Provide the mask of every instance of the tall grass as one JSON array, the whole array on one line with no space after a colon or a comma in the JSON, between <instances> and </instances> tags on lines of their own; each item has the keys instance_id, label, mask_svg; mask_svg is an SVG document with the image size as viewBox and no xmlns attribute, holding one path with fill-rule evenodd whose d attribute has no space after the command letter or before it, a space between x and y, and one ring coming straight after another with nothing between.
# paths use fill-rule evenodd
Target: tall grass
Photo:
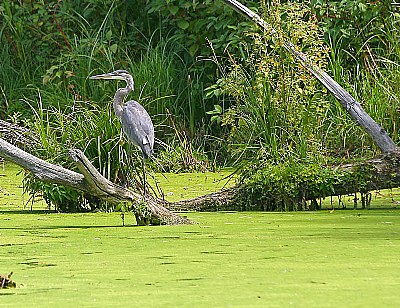
<instances>
[{"instance_id":1,"label":"tall grass","mask_svg":"<svg viewBox=\"0 0 400 308\"><path fill-rule=\"evenodd\" d=\"M385 24L374 37L367 37L362 48L358 52L363 52L367 47L368 51L365 55L365 61L350 70L343 59L350 56L356 57L359 55L352 55L341 43L340 37L334 45L330 39L330 60L328 68L332 76L341 84L358 100L373 119L382 125L395 142L399 143L399 129L398 124L400 105L399 79L400 75L400 30L398 20L393 12L387 19ZM328 111L327 131L326 138L330 156L343 158L368 157L375 155L379 152L367 134L351 120L345 111L333 98L329 97L331 107ZM378 48L368 49L369 40L378 38L382 41ZM384 42L386 49L381 49Z\"/></svg>"},{"instance_id":2,"label":"tall grass","mask_svg":"<svg viewBox=\"0 0 400 308\"><path fill-rule=\"evenodd\" d=\"M265 160L279 162L290 160L304 162L317 160L321 163L336 163L340 160L370 157L379 153L370 137L354 122L343 108L333 97L286 55L280 44L284 41L291 41L329 73L361 103L369 114L388 131L396 142L398 138L398 117L399 107L398 86L399 66L393 59L399 59L398 53L388 54L386 58L382 57L384 50L371 50L370 55L371 59L350 70L345 61L349 56L349 51L343 50L341 37L336 37L335 41L324 42L322 33L309 9L304 5L285 2L275 6L271 5L266 10L270 14L264 18L277 29L281 39L274 39L264 34L263 38L253 33L254 43L246 48L249 52L248 60L243 61L230 55L231 61L221 69L222 78L209 90L217 96L224 94L224 101L230 101L222 116L222 124L229 128L229 153L238 161L248 157L253 163ZM399 37L398 22L389 18L392 23L382 28L380 35L383 42L388 42L388 52L399 50ZM364 66L365 63L374 63L375 67Z\"/></svg>"},{"instance_id":3,"label":"tall grass","mask_svg":"<svg viewBox=\"0 0 400 308\"><path fill-rule=\"evenodd\" d=\"M113 115L110 103L118 83L89 81L87 76L119 69L127 69L133 74L136 90L128 97L139 101L149 111L156 128L156 160L149 164L152 168L178 171L189 170L202 170L205 150L210 160L234 163L251 160L262 163L264 159L275 164L288 160L302 162L335 163L336 159L359 158L376 154L377 150L370 139L352 120L338 103L283 51L282 42L286 34L290 32L290 39L312 58L360 101L373 118L381 124L398 143L399 139L398 115L399 109L400 47L398 15L393 13L372 37L368 37L355 56L344 50L340 36L336 36L334 42L323 42L323 34L308 7L304 4L275 1L262 9L269 14L265 17L278 31L281 38L274 40L266 34L250 29L236 37L238 54L215 55L217 73L202 61L188 60L188 46L175 39L172 26L175 21L165 23L146 14L146 0L133 2L117 0L86 1L62 1L55 6L18 2L8 2L1 6L0 37L2 66L0 70L0 115L24 122L41 135L42 148L36 151L39 156L70 167L65 150L70 147L80 147L105 176L113 181L121 181L124 173L129 174L130 150L121 137L120 124ZM350 70L346 61L350 57L357 58L371 40L383 42L372 46L369 60ZM206 112L214 109L214 105L222 105L214 110L220 122L212 122ZM180 38L185 37L184 29L180 29ZM223 30L229 32L242 27Z\"/></svg>"},{"instance_id":4,"label":"tall grass","mask_svg":"<svg viewBox=\"0 0 400 308\"><path fill-rule=\"evenodd\" d=\"M52 65L47 71L44 77L45 85L38 87L31 87L31 95L27 95L22 102L27 106L31 106L33 117L25 122L28 127L39 134L41 146L35 150L34 154L51 162L70 168L75 168L69 161L67 151L71 148L80 148L103 175L111 181L137 188L141 185L141 160L135 148L126 142L122 133L120 123L114 114L110 103L118 84L114 82L89 82L87 78L91 74L110 71L119 68L128 69L134 77L136 89L128 99L135 99L144 105L151 115L156 129L156 159L148 164L153 168L173 170L194 170L199 161L197 151L186 145L180 147L178 140L174 145L174 138L177 128L172 123L179 119L179 126L184 128L184 123L191 120L184 117L184 103L179 103L194 94L187 90L187 84L180 78L187 70L181 61L176 61L166 43L161 42L153 49L150 45L139 62L131 59L128 49L122 46L113 47L104 31L86 32L87 37L77 38L69 51L62 54L57 65ZM47 202L55 206L57 210L64 211L84 210L98 208L108 208L107 204L95 199L56 185L44 184L28 175L25 180L25 188L32 194L42 193ZM172 140L171 145L165 146L165 138ZM96 52L92 53L93 44L97 44ZM170 166L171 161L175 162L175 167Z\"/></svg>"},{"instance_id":5,"label":"tall grass","mask_svg":"<svg viewBox=\"0 0 400 308\"><path fill-rule=\"evenodd\" d=\"M43 108L42 97L38 96L38 106L33 102L28 102L34 110L35 117L26 123L30 129L38 133L40 147L35 148L33 154L55 164L63 165L67 168L74 169L73 165L69 159L68 150L72 148L80 148L104 176L111 181L120 183L128 177L139 182L137 167L140 171L140 163L134 164L128 164L127 153L131 154L129 147L120 140L120 128L119 121L112 115L109 103L102 107L78 101L75 105L62 109L53 107ZM28 174L25 178L25 189L32 195L41 193L46 201L60 211L73 211L98 208L104 208L106 204L66 188L50 184L44 184ZM137 152L132 151L132 156Z\"/></svg>"},{"instance_id":6,"label":"tall grass","mask_svg":"<svg viewBox=\"0 0 400 308\"><path fill-rule=\"evenodd\" d=\"M225 100L230 100L222 116L222 124L229 127L229 142L230 154L235 158L235 162L239 162L245 159L258 162L268 160L277 163L287 160L306 161L323 158L326 150L320 140L322 133L321 126L324 121L328 102L324 98L326 91L319 86L315 80L295 64L293 59L286 55L283 46L285 31L289 31L294 44L301 42L303 48L319 65L324 66L327 57L322 38L322 32L315 26L315 22L304 5L282 4L282 7L271 5L268 9L269 15L264 18L278 30L280 38L276 39L271 37L267 34L249 33L254 39L254 43L246 48L249 54L245 62L231 56L228 66L220 65L222 77L214 87L209 88L212 93L219 97L223 94ZM285 27L281 21L281 9L286 12ZM299 17L304 19L299 23Z\"/></svg>"}]
</instances>

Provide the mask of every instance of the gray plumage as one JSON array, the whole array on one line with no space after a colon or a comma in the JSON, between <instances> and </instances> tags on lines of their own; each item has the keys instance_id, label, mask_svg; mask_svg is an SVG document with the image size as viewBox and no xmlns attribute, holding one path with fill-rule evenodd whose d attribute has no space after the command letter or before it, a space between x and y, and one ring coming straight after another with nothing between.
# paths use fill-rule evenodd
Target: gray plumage
<instances>
[{"instance_id":1,"label":"gray plumage","mask_svg":"<svg viewBox=\"0 0 400 308\"><path fill-rule=\"evenodd\" d=\"M126 87L118 89L114 95L113 104L114 111L121 123L123 130L129 141L136 145L141 149L143 158L142 162L143 172L143 188L144 196L146 192L145 159L149 158L153 153L154 139L154 127L150 117L144 107L137 102L133 100L124 103L124 99L130 92L134 90L134 84L132 76L126 70L116 70L116 71L106 74L91 76L90 79L105 79L122 80L126 82Z\"/></svg>"},{"instance_id":2,"label":"gray plumage","mask_svg":"<svg viewBox=\"0 0 400 308\"><path fill-rule=\"evenodd\" d=\"M150 157L153 153L154 139L154 130L152 122L147 112L138 102L131 100L124 105L123 111L120 119L124 132L132 143L140 147L142 151L143 158L146 159Z\"/></svg>"},{"instance_id":3,"label":"gray plumage","mask_svg":"<svg viewBox=\"0 0 400 308\"><path fill-rule=\"evenodd\" d=\"M143 158L146 159L150 157L153 153L154 141L154 127L150 117L146 110L137 102L133 100L124 103L124 99L130 92L134 90L134 84L132 76L126 70L118 70L111 73L93 76L89 79L105 79L124 80L126 83L126 87L118 89L114 95L113 104L114 110L121 123L124 132L130 141L141 149Z\"/></svg>"}]
</instances>

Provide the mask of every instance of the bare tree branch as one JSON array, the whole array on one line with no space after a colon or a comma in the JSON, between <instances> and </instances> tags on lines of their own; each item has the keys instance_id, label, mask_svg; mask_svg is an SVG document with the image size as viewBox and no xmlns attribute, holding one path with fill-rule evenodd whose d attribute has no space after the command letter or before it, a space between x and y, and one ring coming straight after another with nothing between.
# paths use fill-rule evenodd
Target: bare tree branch
<instances>
[{"instance_id":1,"label":"bare tree branch","mask_svg":"<svg viewBox=\"0 0 400 308\"><path fill-rule=\"evenodd\" d=\"M78 173L50 163L36 157L16 147L0 138L0 156L16 164L29 171L41 181L51 183L58 184L78 190L112 203L127 202L131 202L134 206L134 211L138 224L146 224L150 222L154 224L189 224L192 222L162 207L163 201L155 199L150 195L144 197L126 188L124 188L109 181L100 174L80 150L71 150L69 154L81 173ZM149 216L141 210L140 206L145 206L148 210Z\"/></svg>"}]
</instances>

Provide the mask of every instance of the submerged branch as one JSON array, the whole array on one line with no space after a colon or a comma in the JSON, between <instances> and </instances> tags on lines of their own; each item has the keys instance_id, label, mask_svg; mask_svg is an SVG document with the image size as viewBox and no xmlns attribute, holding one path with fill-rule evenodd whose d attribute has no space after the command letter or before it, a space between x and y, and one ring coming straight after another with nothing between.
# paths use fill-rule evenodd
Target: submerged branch
<instances>
[{"instance_id":1,"label":"submerged branch","mask_svg":"<svg viewBox=\"0 0 400 308\"><path fill-rule=\"evenodd\" d=\"M388 189L398 187L400 187L400 151L394 151L394 152L382 154L378 157L364 162L330 167L342 176L335 181L328 191L315 191L315 184L311 181L308 189L303 190L299 195L290 197L286 201L298 209L305 209L304 202L319 199L331 196L340 196L360 193L365 195L374 190ZM245 185L237 185L237 186L193 199L167 204L165 206L170 209L176 211L180 210L187 211L193 210L198 211L224 211L235 210L242 211L247 209L256 210L266 210L265 200L270 200L273 204L284 200L284 196L279 197L282 200L276 200L276 196L265 193L270 187L260 188L260 192L263 196L256 195L257 193ZM253 200L250 205L247 200Z\"/></svg>"},{"instance_id":2,"label":"submerged branch","mask_svg":"<svg viewBox=\"0 0 400 308\"><path fill-rule=\"evenodd\" d=\"M245 185L240 185L196 198L177 202L168 202L164 200L157 199L150 195L143 196L128 189L112 183L100 174L80 150L71 150L69 155L81 173L78 173L44 161L14 146L0 138L0 156L17 164L30 172L41 181L58 184L78 190L112 203L129 202L133 204L133 208L138 224L189 224L193 222L170 211L209 211L242 210L243 202L251 193ZM369 191L398 187L400 186L400 151L394 151L389 153L385 153L376 158L360 163L337 166L331 168L348 175L348 181L338 181L332 184L331 193L319 197L326 197L332 195L344 195L358 192L365 193ZM314 192L303 191L303 196L294 196L294 199L304 201L306 196L314 196ZM252 209L263 210L263 204L251 204ZM355 180L361 173L362 185Z\"/></svg>"}]
</instances>

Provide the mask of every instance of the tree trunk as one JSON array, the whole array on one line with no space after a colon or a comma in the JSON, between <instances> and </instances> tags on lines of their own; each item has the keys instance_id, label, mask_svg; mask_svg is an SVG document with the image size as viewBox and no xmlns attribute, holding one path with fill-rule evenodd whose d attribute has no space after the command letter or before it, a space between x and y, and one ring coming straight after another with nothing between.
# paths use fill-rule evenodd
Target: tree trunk
<instances>
[{"instance_id":1,"label":"tree trunk","mask_svg":"<svg viewBox=\"0 0 400 308\"><path fill-rule=\"evenodd\" d=\"M0 155L6 159L11 161L29 171L41 181L51 183L58 184L78 190L107 201L111 203L130 202L134 205L134 213L138 224L189 224L193 222L176 214L162 207L163 201L154 199L151 195L142 196L128 189L124 188L109 181L100 174L80 150L70 150L69 155L81 173L78 173L44 161L18 148L0 138Z\"/></svg>"},{"instance_id":2,"label":"tree trunk","mask_svg":"<svg viewBox=\"0 0 400 308\"><path fill-rule=\"evenodd\" d=\"M383 128L373 120L357 101L344 89L325 72L315 65L289 41L285 41L284 44L284 48L304 67L328 89L339 101L343 107L350 115L365 131L373 140L376 146L380 149L382 153L387 153L396 151L397 147L396 145ZM258 15L236 0L224 0L227 4L247 18L253 21L265 31L268 32L277 37L277 31Z\"/></svg>"}]
</instances>

